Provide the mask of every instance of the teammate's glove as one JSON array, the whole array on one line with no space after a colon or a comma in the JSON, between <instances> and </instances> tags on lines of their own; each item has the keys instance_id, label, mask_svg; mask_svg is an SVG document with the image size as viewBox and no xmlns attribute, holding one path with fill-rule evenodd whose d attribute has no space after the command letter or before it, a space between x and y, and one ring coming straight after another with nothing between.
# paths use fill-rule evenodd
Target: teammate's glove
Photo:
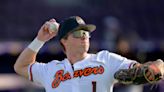
<instances>
[{"instance_id":1,"label":"teammate's glove","mask_svg":"<svg viewBox=\"0 0 164 92\"><path fill-rule=\"evenodd\" d=\"M130 69L121 69L115 73L114 77L121 83L128 84L141 84L150 83L152 83L150 84L155 83L162 78L163 75L164 65L162 60L158 59L157 61L145 63Z\"/></svg>"}]
</instances>

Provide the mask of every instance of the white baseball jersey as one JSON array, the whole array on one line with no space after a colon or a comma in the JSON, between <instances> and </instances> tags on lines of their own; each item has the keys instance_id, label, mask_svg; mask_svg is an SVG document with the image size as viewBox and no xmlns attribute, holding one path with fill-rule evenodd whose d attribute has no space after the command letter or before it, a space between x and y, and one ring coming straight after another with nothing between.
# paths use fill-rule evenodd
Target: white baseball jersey
<instances>
[{"instance_id":1,"label":"white baseball jersey","mask_svg":"<svg viewBox=\"0 0 164 92\"><path fill-rule=\"evenodd\" d=\"M65 59L61 61L55 60L52 61L48 63L37 63L37 62L32 65L29 66L29 76L32 81L42 84L45 88L46 92L113 92L114 78L114 73L120 69L127 69L137 62L130 60L129 60L124 57L120 57L122 56L106 51L101 51L96 54L88 54L88 56L84 59L75 63L72 66L68 59Z\"/></svg>"}]
</instances>

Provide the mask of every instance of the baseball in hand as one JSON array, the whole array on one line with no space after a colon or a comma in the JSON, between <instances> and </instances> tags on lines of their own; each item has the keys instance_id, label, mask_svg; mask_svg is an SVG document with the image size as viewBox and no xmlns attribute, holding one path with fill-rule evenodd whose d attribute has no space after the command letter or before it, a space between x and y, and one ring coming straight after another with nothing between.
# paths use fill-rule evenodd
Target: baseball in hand
<instances>
[{"instance_id":1,"label":"baseball in hand","mask_svg":"<svg viewBox=\"0 0 164 92\"><path fill-rule=\"evenodd\" d=\"M52 22L47 23L49 24L49 31L54 32L58 31L59 24L55 22L52 23Z\"/></svg>"}]
</instances>

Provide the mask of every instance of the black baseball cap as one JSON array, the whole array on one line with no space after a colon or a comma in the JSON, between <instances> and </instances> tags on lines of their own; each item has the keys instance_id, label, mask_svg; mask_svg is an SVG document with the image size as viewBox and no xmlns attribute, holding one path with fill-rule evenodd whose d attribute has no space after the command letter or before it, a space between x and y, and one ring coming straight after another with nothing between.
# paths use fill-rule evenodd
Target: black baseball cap
<instances>
[{"instance_id":1,"label":"black baseball cap","mask_svg":"<svg viewBox=\"0 0 164 92\"><path fill-rule=\"evenodd\" d=\"M83 30L91 32L95 30L96 28L96 26L92 24L85 24L84 20L80 17L78 16L72 16L67 19L63 20L60 24L58 34L59 40L60 40L70 32L78 30Z\"/></svg>"}]
</instances>

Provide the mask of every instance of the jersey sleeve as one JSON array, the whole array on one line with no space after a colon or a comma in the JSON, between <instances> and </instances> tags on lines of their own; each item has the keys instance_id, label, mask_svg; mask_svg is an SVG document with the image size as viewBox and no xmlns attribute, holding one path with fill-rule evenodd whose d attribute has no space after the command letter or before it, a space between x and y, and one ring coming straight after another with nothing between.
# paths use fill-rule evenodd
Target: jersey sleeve
<instances>
[{"instance_id":1,"label":"jersey sleeve","mask_svg":"<svg viewBox=\"0 0 164 92\"><path fill-rule=\"evenodd\" d=\"M108 51L102 51L102 56L104 57L105 61L106 62L107 62L109 69L116 71L120 69L127 69L133 67L134 64L137 63L135 60L131 60L121 56L122 55L117 55L119 54L112 53Z\"/></svg>"},{"instance_id":2,"label":"jersey sleeve","mask_svg":"<svg viewBox=\"0 0 164 92\"><path fill-rule=\"evenodd\" d=\"M29 80L33 81L34 82L39 83L43 85L44 83L45 77L47 74L46 75L47 71L47 65L44 63L39 63L37 62L31 65L29 65L28 70Z\"/></svg>"},{"instance_id":3,"label":"jersey sleeve","mask_svg":"<svg viewBox=\"0 0 164 92\"><path fill-rule=\"evenodd\" d=\"M117 54L111 53L110 52L109 61L113 61L109 63L113 63L113 65L116 65L116 68L121 69L128 69L132 67L133 67L134 64L137 63L136 61L128 59Z\"/></svg>"}]
</instances>

